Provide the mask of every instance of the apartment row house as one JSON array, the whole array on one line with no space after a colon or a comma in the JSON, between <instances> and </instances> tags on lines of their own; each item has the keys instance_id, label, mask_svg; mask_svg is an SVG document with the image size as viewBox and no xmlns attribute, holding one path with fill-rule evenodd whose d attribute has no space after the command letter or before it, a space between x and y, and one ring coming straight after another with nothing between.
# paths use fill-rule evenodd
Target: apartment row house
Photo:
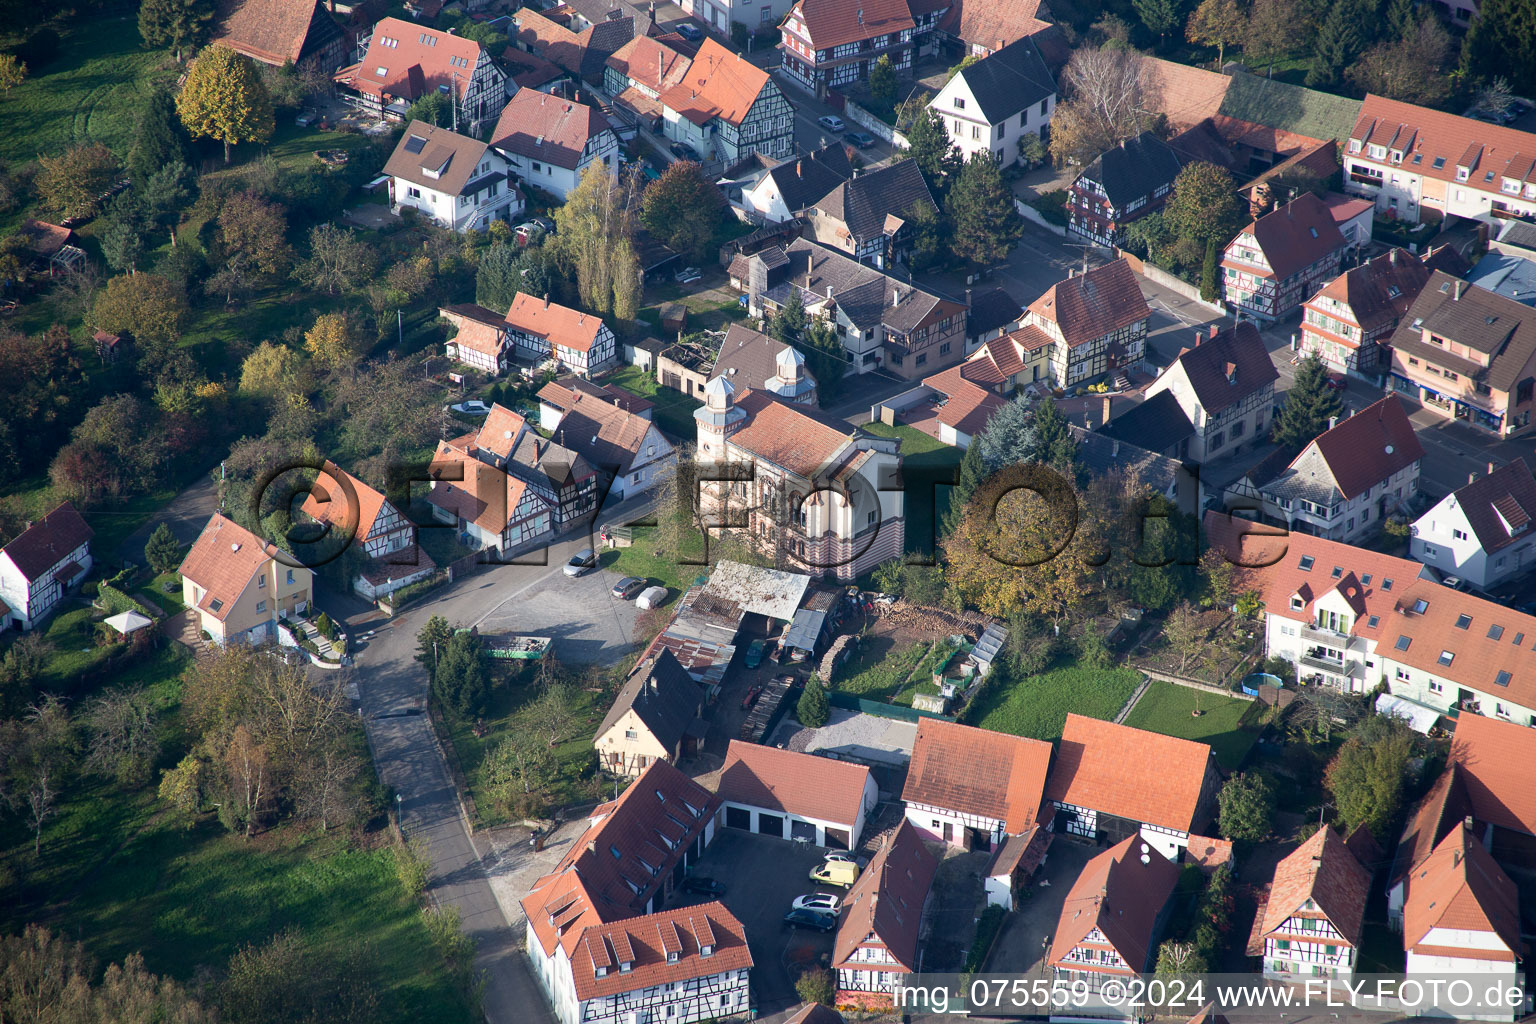
<instances>
[{"instance_id":1,"label":"apartment row house","mask_svg":"<svg viewBox=\"0 0 1536 1024\"><path fill-rule=\"evenodd\" d=\"M1301 533L1288 533L1209 511L1205 520L1208 537L1238 566L1238 589L1258 591L1264 603L1266 652L1294 662L1300 679L1352 693L1367 693L1384 683L1406 710L1423 709L1429 726L1440 716L1460 719L1476 714L1524 726L1536 724L1536 618L1441 584L1423 564Z\"/></svg>"},{"instance_id":2,"label":"apartment row house","mask_svg":"<svg viewBox=\"0 0 1536 1024\"><path fill-rule=\"evenodd\" d=\"M1528 306L1444 272L1436 271L1420 292L1392 336L1391 384L1396 391L1422 402L1422 406L1444 418L1463 422L1501 440L1529 431L1536 404L1536 313Z\"/></svg>"},{"instance_id":3,"label":"apartment row house","mask_svg":"<svg viewBox=\"0 0 1536 1024\"><path fill-rule=\"evenodd\" d=\"M1536 134L1368 94L1346 143L1343 157L1346 191L1372 199L1379 214L1413 222L1457 216L1493 223L1503 220L1529 220L1536 216Z\"/></svg>"},{"instance_id":4,"label":"apartment row house","mask_svg":"<svg viewBox=\"0 0 1536 1024\"><path fill-rule=\"evenodd\" d=\"M313 601L313 572L303 562L223 515L217 514L211 517L179 566L185 608L192 611L201 631L211 643L257 645L278 641L278 621L289 615L302 616Z\"/></svg>"},{"instance_id":5,"label":"apartment row house","mask_svg":"<svg viewBox=\"0 0 1536 1024\"><path fill-rule=\"evenodd\" d=\"M1032 38L1024 36L962 69L947 82L927 105L939 114L954 145L965 160L977 152L988 154L1002 169L1020 163L1025 140L1033 137L1043 143L1048 141L1049 125L1057 100L1057 84Z\"/></svg>"},{"instance_id":6,"label":"apartment row house","mask_svg":"<svg viewBox=\"0 0 1536 1024\"><path fill-rule=\"evenodd\" d=\"M455 529L461 543L499 556L510 554L565 530L596 511L601 470L577 452L537 434L521 415L495 404L478 431L439 443L430 465L430 489L426 496L434 519Z\"/></svg>"},{"instance_id":7,"label":"apartment row house","mask_svg":"<svg viewBox=\"0 0 1536 1024\"><path fill-rule=\"evenodd\" d=\"M366 600L375 600L430 576L438 568L431 557L417 542L416 525L380 491L328 461L310 484L300 511L305 519L326 529L323 537L315 543L318 548L331 549L339 542L362 552L363 558L351 583L353 590Z\"/></svg>"},{"instance_id":8,"label":"apartment row house","mask_svg":"<svg viewBox=\"0 0 1536 1024\"><path fill-rule=\"evenodd\" d=\"M1185 348L1144 392L1144 401L1117 416L1106 415L1098 431L1108 437L1174 458L1202 463L1235 454L1248 444L1262 443L1274 404L1274 386L1278 376L1259 333L1253 322L1244 321L1224 330L1214 326L1196 333L1193 347Z\"/></svg>"},{"instance_id":9,"label":"apartment row house","mask_svg":"<svg viewBox=\"0 0 1536 1024\"><path fill-rule=\"evenodd\" d=\"M1536 517L1536 479L1524 458L1517 458L1503 467L1489 466L1488 472L1447 495L1411 525L1410 556L1448 577L1454 577L1483 592L1518 578L1536 566L1536 530L1531 529Z\"/></svg>"},{"instance_id":10,"label":"apartment row house","mask_svg":"<svg viewBox=\"0 0 1536 1024\"><path fill-rule=\"evenodd\" d=\"M1226 246L1222 260L1222 294L1225 305L1236 312L1267 321L1283 318L1299 307L1323 285L1338 275L1348 244L1327 204L1309 191L1251 222Z\"/></svg>"},{"instance_id":11,"label":"apartment row house","mask_svg":"<svg viewBox=\"0 0 1536 1024\"><path fill-rule=\"evenodd\" d=\"M1465 273L1465 263L1451 246L1443 245L1417 255L1396 247L1339 275L1306 301L1303 311L1300 351L1317 355L1333 372L1378 381L1391 370L1391 335L1436 269L1455 274Z\"/></svg>"},{"instance_id":12,"label":"apartment row house","mask_svg":"<svg viewBox=\"0 0 1536 1024\"><path fill-rule=\"evenodd\" d=\"M958 302L882 272L801 237L784 248L774 247L734 259L727 273L746 294L752 315L773 315L787 303L792 289L797 291L807 316L823 316L834 327L849 359L849 373L866 373L879 369L908 380L919 379L964 356L967 307Z\"/></svg>"},{"instance_id":13,"label":"apartment row house","mask_svg":"<svg viewBox=\"0 0 1536 1024\"><path fill-rule=\"evenodd\" d=\"M391 120L402 120L413 103L435 92L449 97L453 104L453 129L478 137L500 116L512 90L504 71L478 41L389 16L376 23L367 37L359 40L357 62L336 72L333 78L344 98L365 110Z\"/></svg>"},{"instance_id":14,"label":"apartment row house","mask_svg":"<svg viewBox=\"0 0 1536 1024\"><path fill-rule=\"evenodd\" d=\"M742 529L753 545L782 559L796 571L850 581L904 550L905 510L899 483L902 462L896 442L872 435L800 403L787 402L769 392L747 388L739 393L727 377L715 377L705 386L703 406L695 411L698 464L717 467L725 479L701 483L700 506L706 522Z\"/></svg>"},{"instance_id":15,"label":"apartment row house","mask_svg":"<svg viewBox=\"0 0 1536 1024\"><path fill-rule=\"evenodd\" d=\"M641 1019L685 1023L747 1015L751 1002L749 977L753 963L742 924L719 901L664 909L716 833L717 798L664 760L652 763L620 796L589 811L587 826L550 873L539 878L521 902L526 918L526 946L535 978L561 1024L619 1024Z\"/></svg>"},{"instance_id":16,"label":"apartment row house","mask_svg":"<svg viewBox=\"0 0 1536 1024\"><path fill-rule=\"evenodd\" d=\"M32 630L58 610L62 600L83 583L94 564L89 544L95 533L70 502L63 502L56 506L40 520L28 523L25 529L0 550L0 632L12 626L23 630Z\"/></svg>"},{"instance_id":17,"label":"apartment row house","mask_svg":"<svg viewBox=\"0 0 1536 1024\"><path fill-rule=\"evenodd\" d=\"M509 175L509 165L503 156L476 139L412 120L381 172L389 179L388 197L393 212L413 209L434 223L453 231L486 230L492 222L513 223L525 210L524 198Z\"/></svg>"},{"instance_id":18,"label":"apartment row house","mask_svg":"<svg viewBox=\"0 0 1536 1024\"><path fill-rule=\"evenodd\" d=\"M1425 453L1400 399L1390 394L1325 431L1287 462L1284 449L1270 454L1228 487L1227 506L1296 532L1309 533L1350 544L1376 533L1389 516L1407 514L1419 489L1420 467Z\"/></svg>"},{"instance_id":19,"label":"apartment row house","mask_svg":"<svg viewBox=\"0 0 1536 1024\"><path fill-rule=\"evenodd\" d=\"M1080 273L1072 269L1067 280L1058 282L1028 306L1019 331L1011 336L1020 348L1048 353L1050 383L1055 387L1068 388L1088 384L1138 368L1143 363L1151 311L1128 263L1122 259Z\"/></svg>"},{"instance_id":20,"label":"apartment row house","mask_svg":"<svg viewBox=\"0 0 1536 1024\"><path fill-rule=\"evenodd\" d=\"M887 57L898 74L909 73L912 67L915 35L918 26L907 0L797 0L780 25L781 75L792 85L825 100L829 90L866 78L881 57Z\"/></svg>"}]
</instances>

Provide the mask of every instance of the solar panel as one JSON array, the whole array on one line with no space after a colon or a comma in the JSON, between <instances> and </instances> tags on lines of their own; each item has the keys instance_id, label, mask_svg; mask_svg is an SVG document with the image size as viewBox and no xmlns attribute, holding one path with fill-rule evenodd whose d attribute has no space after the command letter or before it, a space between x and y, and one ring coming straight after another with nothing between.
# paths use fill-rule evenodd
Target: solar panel
<instances>
[{"instance_id":1,"label":"solar panel","mask_svg":"<svg viewBox=\"0 0 1536 1024\"><path fill-rule=\"evenodd\" d=\"M405 148L408 153L414 154L419 153L424 149L427 140L423 137L413 135L407 140Z\"/></svg>"}]
</instances>

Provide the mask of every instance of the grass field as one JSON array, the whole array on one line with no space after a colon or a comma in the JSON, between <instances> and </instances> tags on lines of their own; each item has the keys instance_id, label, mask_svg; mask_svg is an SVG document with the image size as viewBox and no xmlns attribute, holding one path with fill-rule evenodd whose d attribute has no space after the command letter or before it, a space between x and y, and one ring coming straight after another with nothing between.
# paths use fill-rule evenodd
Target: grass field
<instances>
[{"instance_id":1,"label":"grass field","mask_svg":"<svg viewBox=\"0 0 1536 1024\"><path fill-rule=\"evenodd\" d=\"M669 607L698 576L709 574L710 566L702 564L681 564L677 559L660 557L655 553L654 527L635 527L632 546L600 551L600 565L605 570L619 574L646 578L654 584L667 587L668 595L665 604ZM699 535L686 545L685 557L691 557L700 562L704 560L704 539Z\"/></svg>"},{"instance_id":2,"label":"grass field","mask_svg":"<svg viewBox=\"0 0 1536 1024\"><path fill-rule=\"evenodd\" d=\"M702 402L671 388L662 388L656 381L654 374L631 364L616 370L603 379L603 383L615 385L654 402L653 421L664 431L681 440L691 442L697 436L693 411L701 406Z\"/></svg>"},{"instance_id":3,"label":"grass field","mask_svg":"<svg viewBox=\"0 0 1536 1024\"><path fill-rule=\"evenodd\" d=\"M1235 771L1242 763L1258 736L1258 732L1242 727L1258 707L1257 703L1200 691L1154 679L1125 720L1126 725L1158 733L1208 743L1225 771ZM1203 715L1192 717L1197 704Z\"/></svg>"},{"instance_id":4,"label":"grass field","mask_svg":"<svg viewBox=\"0 0 1536 1024\"><path fill-rule=\"evenodd\" d=\"M75 142L91 139L105 143L121 156L130 148L136 112L144 97L158 84L173 84L177 74L175 62L163 51L144 51L134 15L70 19L69 27L60 29L62 40L56 58L41 67L30 68L28 80L0 99L0 117L6 128L0 135L0 161L21 162L60 151Z\"/></svg>"},{"instance_id":5,"label":"grass field","mask_svg":"<svg viewBox=\"0 0 1536 1024\"><path fill-rule=\"evenodd\" d=\"M873 700L885 700L896 695L907 678L929 653L930 645L921 641L899 650L895 649L891 638L882 636L866 636L860 643L856 653L835 674L831 689Z\"/></svg>"},{"instance_id":6,"label":"grass field","mask_svg":"<svg viewBox=\"0 0 1536 1024\"><path fill-rule=\"evenodd\" d=\"M864 429L878 436L899 438L900 442L907 499L905 517L905 547L908 552L932 552L937 541L937 525L947 513L953 488L949 482L955 479L964 454L961 449L945 444L927 434L906 425L889 426L877 422L865 425Z\"/></svg>"},{"instance_id":7,"label":"grass field","mask_svg":"<svg viewBox=\"0 0 1536 1024\"><path fill-rule=\"evenodd\" d=\"M983 694L978 707L968 716L972 723L986 729L1048 741L1059 739L1068 712L1109 721L1118 713L1138 685L1139 673L1123 668L1100 670L1068 665L1059 665L1043 673L1013 682L1003 680Z\"/></svg>"}]
</instances>

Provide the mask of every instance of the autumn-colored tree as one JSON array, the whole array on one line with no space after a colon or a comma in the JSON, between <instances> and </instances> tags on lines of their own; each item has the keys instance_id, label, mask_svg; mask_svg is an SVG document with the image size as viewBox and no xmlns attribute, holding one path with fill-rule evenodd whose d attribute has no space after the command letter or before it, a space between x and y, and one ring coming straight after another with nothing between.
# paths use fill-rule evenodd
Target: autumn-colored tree
<instances>
[{"instance_id":1,"label":"autumn-colored tree","mask_svg":"<svg viewBox=\"0 0 1536 1024\"><path fill-rule=\"evenodd\" d=\"M0 54L0 90L4 91L7 96L12 88L23 83L28 75L28 65L12 54Z\"/></svg>"},{"instance_id":2,"label":"autumn-colored tree","mask_svg":"<svg viewBox=\"0 0 1536 1024\"><path fill-rule=\"evenodd\" d=\"M601 314L614 312L616 296L622 292L629 301L638 285L640 269L632 242L640 204L636 176L632 174L617 179L605 164L593 163L583 174L580 184L568 194L566 203L555 212L556 234L549 244L555 247L563 263L575 272L581 304Z\"/></svg>"},{"instance_id":3,"label":"autumn-colored tree","mask_svg":"<svg viewBox=\"0 0 1536 1024\"><path fill-rule=\"evenodd\" d=\"M335 369L351 363L359 353L359 343L356 332L345 313L333 312L320 315L305 336L305 346L317 364L328 369Z\"/></svg>"},{"instance_id":4,"label":"autumn-colored tree","mask_svg":"<svg viewBox=\"0 0 1536 1024\"><path fill-rule=\"evenodd\" d=\"M643 193L640 220L650 234L674 249L695 258L703 257L724 212L725 202L718 188L703 174L699 165L691 161L676 161L669 165L658 180L649 185Z\"/></svg>"},{"instance_id":5,"label":"autumn-colored tree","mask_svg":"<svg viewBox=\"0 0 1536 1024\"><path fill-rule=\"evenodd\" d=\"M1366 51L1348 73L1349 80L1368 92L1423 106L1438 106L1450 96L1454 85L1451 77L1445 73L1452 53L1452 41L1437 16L1427 14L1404 38L1386 40Z\"/></svg>"},{"instance_id":6,"label":"autumn-colored tree","mask_svg":"<svg viewBox=\"0 0 1536 1024\"><path fill-rule=\"evenodd\" d=\"M1168 614L1163 626L1163 634L1170 651L1178 660L1178 672L1182 674L1203 649L1209 632L1202 621L1199 611L1185 601Z\"/></svg>"},{"instance_id":7,"label":"autumn-colored tree","mask_svg":"<svg viewBox=\"0 0 1536 1024\"><path fill-rule=\"evenodd\" d=\"M1177 238L1191 240L1203 254L1207 246L1214 245L1224 248L1243 223L1244 209L1237 196L1236 184L1229 172L1214 164L1197 161L1185 166L1176 177L1172 194L1163 212L1165 223Z\"/></svg>"},{"instance_id":8,"label":"autumn-colored tree","mask_svg":"<svg viewBox=\"0 0 1536 1024\"><path fill-rule=\"evenodd\" d=\"M1134 50L1108 46L1095 49L1086 47L1076 51L1061 75L1064 97L1051 116L1050 153L1058 166L1074 161L1085 163L1122 141L1136 136L1149 125L1142 73L1143 57Z\"/></svg>"},{"instance_id":9,"label":"autumn-colored tree","mask_svg":"<svg viewBox=\"0 0 1536 1024\"><path fill-rule=\"evenodd\" d=\"M230 196L224 203L217 220L226 254L244 257L252 267L265 274L278 275L286 271L292 253L286 241L287 223L284 207L265 199L253 191L243 191Z\"/></svg>"},{"instance_id":10,"label":"autumn-colored tree","mask_svg":"<svg viewBox=\"0 0 1536 1024\"><path fill-rule=\"evenodd\" d=\"M1246 30L1246 19L1241 8L1235 0L1203 0L1190 15L1186 28L1186 39L1193 44L1218 47L1218 65L1224 65L1225 46L1240 43Z\"/></svg>"},{"instance_id":11,"label":"autumn-colored tree","mask_svg":"<svg viewBox=\"0 0 1536 1024\"><path fill-rule=\"evenodd\" d=\"M184 298L174 284L165 278L149 273L113 277L97 296L88 321L93 328L115 334L129 333L142 345L174 345L179 339L186 308Z\"/></svg>"},{"instance_id":12,"label":"autumn-colored tree","mask_svg":"<svg viewBox=\"0 0 1536 1024\"><path fill-rule=\"evenodd\" d=\"M80 218L92 216L99 210L102 196L114 182L119 170L118 160L107 147L99 143L79 143L59 155L41 157L35 185L43 207L66 218Z\"/></svg>"},{"instance_id":13,"label":"autumn-colored tree","mask_svg":"<svg viewBox=\"0 0 1536 1024\"><path fill-rule=\"evenodd\" d=\"M301 355L282 343L262 342L246 357L241 366L239 392L244 395L275 400L290 400L294 395L302 396L305 386L301 378L302 362Z\"/></svg>"},{"instance_id":14,"label":"autumn-colored tree","mask_svg":"<svg viewBox=\"0 0 1536 1024\"><path fill-rule=\"evenodd\" d=\"M1298 24L1298 8L1289 0L1254 0L1244 35L1244 54L1257 64L1270 64L1298 50L1304 43Z\"/></svg>"},{"instance_id":15,"label":"autumn-colored tree","mask_svg":"<svg viewBox=\"0 0 1536 1024\"><path fill-rule=\"evenodd\" d=\"M223 143L226 164L230 161L232 146L244 142L263 142L271 137L275 124L271 99L253 63L246 57L223 45L216 45L203 51L193 62L177 99L177 109L187 130L195 137L211 137Z\"/></svg>"}]
</instances>

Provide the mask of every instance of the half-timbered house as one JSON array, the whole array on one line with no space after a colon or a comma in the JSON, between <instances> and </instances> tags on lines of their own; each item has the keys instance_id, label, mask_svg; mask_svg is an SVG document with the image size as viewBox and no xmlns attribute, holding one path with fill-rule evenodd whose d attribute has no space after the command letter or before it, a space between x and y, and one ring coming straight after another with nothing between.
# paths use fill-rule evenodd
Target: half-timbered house
<instances>
[{"instance_id":1,"label":"half-timbered house","mask_svg":"<svg viewBox=\"0 0 1536 1024\"><path fill-rule=\"evenodd\" d=\"M925 847L917 830L904 820L889 834L843 902L834 945L832 967L836 974L837 1004L875 1009L892 1007L895 985L903 974L919 971L919 929L938 861Z\"/></svg>"},{"instance_id":2,"label":"half-timbered house","mask_svg":"<svg viewBox=\"0 0 1536 1024\"><path fill-rule=\"evenodd\" d=\"M328 461L323 470L311 485L301 509L304 515L361 548L366 557L352 581L353 589L365 599L373 600L425 578L437 569L435 562L417 543L415 526L384 494Z\"/></svg>"},{"instance_id":3,"label":"half-timbered house","mask_svg":"<svg viewBox=\"0 0 1536 1024\"><path fill-rule=\"evenodd\" d=\"M334 79L346 98L364 109L392 120L402 120L413 103L426 96L441 93L456 101L453 128L478 136L496 119L507 102L506 74L479 42L457 34L429 28L390 16L376 23L366 41L360 41L358 63L335 72Z\"/></svg>"},{"instance_id":4,"label":"half-timbered house","mask_svg":"<svg viewBox=\"0 0 1536 1024\"><path fill-rule=\"evenodd\" d=\"M93 565L89 544L94 532L70 503L63 502L0 549L0 629L13 622L23 630L29 630L53 613L66 593L83 582Z\"/></svg>"},{"instance_id":5,"label":"half-timbered house","mask_svg":"<svg viewBox=\"0 0 1536 1024\"><path fill-rule=\"evenodd\" d=\"M1053 383L1060 388L1091 383L1114 372L1135 368L1143 362L1151 311L1127 262L1121 259L1080 273L1069 272L1069 278L1054 285L1028 307L1024 322L1026 329L1033 326L1051 339L1050 372Z\"/></svg>"},{"instance_id":6,"label":"half-timbered house","mask_svg":"<svg viewBox=\"0 0 1536 1024\"><path fill-rule=\"evenodd\" d=\"M1279 376L1256 326L1248 320L1224 331L1211 324L1208 334L1196 333L1194 347L1183 350L1144 392L1147 405L1167 391L1183 415L1181 421L1171 408L1159 417L1165 423L1178 422L1180 437L1177 456L1201 463L1236 453L1246 445L1263 442L1266 424L1274 404L1274 384ZM1105 433L1139 444L1137 435L1116 432L1113 420ZM1192 432L1184 433L1185 420Z\"/></svg>"},{"instance_id":7,"label":"half-timbered house","mask_svg":"<svg viewBox=\"0 0 1536 1024\"><path fill-rule=\"evenodd\" d=\"M1348 981L1354 974L1372 873L1356 859L1342 835L1327 825L1277 864L1264 908L1261 925L1264 977L1287 980L1299 977L1324 977Z\"/></svg>"},{"instance_id":8,"label":"half-timbered house","mask_svg":"<svg viewBox=\"0 0 1536 1024\"><path fill-rule=\"evenodd\" d=\"M1269 322L1284 317L1302 305L1314 292L1339 273L1347 243L1326 203L1308 191L1250 223L1227 246L1222 259L1224 303L1234 310Z\"/></svg>"},{"instance_id":9,"label":"half-timbered house","mask_svg":"<svg viewBox=\"0 0 1536 1024\"><path fill-rule=\"evenodd\" d=\"M643 660L629 676L595 734L593 742L601 767L617 776L636 777L655 760L667 760L676 763L691 740L702 740L703 728L699 719L706 695L670 651L663 647L653 658Z\"/></svg>"},{"instance_id":10,"label":"half-timbered house","mask_svg":"<svg viewBox=\"0 0 1536 1024\"><path fill-rule=\"evenodd\" d=\"M537 364L552 360L564 369L582 376L589 376L609 367L617 358L615 335L601 317L551 302L547 296L542 298L518 292L505 317L507 332L519 358Z\"/></svg>"},{"instance_id":11,"label":"half-timbered house","mask_svg":"<svg viewBox=\"0 0 1536 1024\"><path fill-rule=\"evenodd\" d=\"M680 82L660 93L666 138L691 146L700 154L730 164L754 153L779 161L795 155L794 112L779 86L770 75L711 38L705 40Z\"/></svg>"},{"instance_id":12,"label":"half-timbered house","mask_svg":"<svg viewBox=\"0 0 1536 1024\"><path fill-rule=\"evenodd\" d=\"M902 797L907 821L927 838L965 849L990 849L1009 836L1020 835L1038 826L1052 750L1048 743L934 719L920 720Z\"/></svg>"}]
</instances>

